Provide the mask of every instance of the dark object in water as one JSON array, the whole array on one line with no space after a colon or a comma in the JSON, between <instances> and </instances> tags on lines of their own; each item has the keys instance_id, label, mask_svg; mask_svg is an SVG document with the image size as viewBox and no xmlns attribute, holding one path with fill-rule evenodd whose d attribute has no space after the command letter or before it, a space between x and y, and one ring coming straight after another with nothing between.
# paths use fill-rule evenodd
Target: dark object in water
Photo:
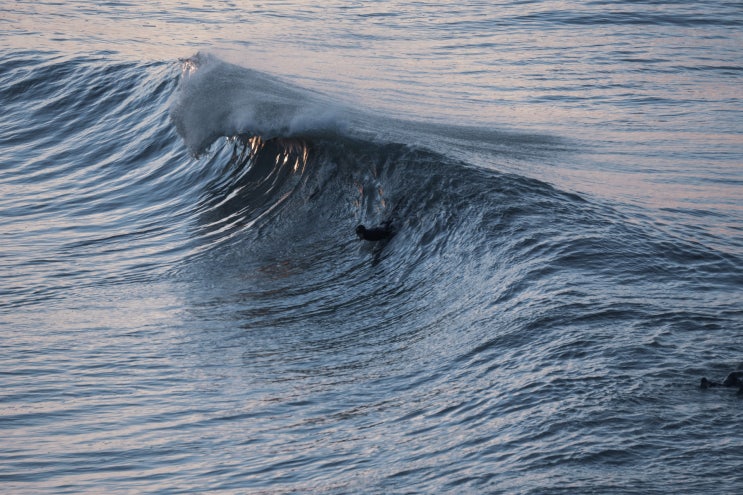
<instances>
[{"instance_id":1,"label":"dark object in water","mask_svg":"<svg viewBox=\"0 0 743 495\"><path fill-rule=\"evenodd\" d=\"M358 225L356 228L356 233L360 239L371 241L378 241L392 238L396 233L389 219L378 226L372 228L368 228L363 225Z\"/></svg>"},{"instance_id":2,"label":"dark object in water","mask_svg":"<svg viewBox=\"0 0 743 495\"><path fill-rule=\"evenodd\" d=\"M728 375L722 382L712 381L702 377L700 384L700 388L705 389L715 387L739 387L738 394L743 395L743 369L741 364L737 370L730 373Z\"/></svg>"}]
</instances>

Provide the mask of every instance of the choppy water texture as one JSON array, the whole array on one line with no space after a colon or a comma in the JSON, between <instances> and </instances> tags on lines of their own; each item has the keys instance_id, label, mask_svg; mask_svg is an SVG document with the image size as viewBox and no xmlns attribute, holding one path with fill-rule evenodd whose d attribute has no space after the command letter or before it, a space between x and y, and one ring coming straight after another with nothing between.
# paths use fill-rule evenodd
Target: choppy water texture
<instances>
[{"instance_id":1,"label":"choppy water texture","mask_svg":"<svg viewBox=\"0 0 743 495\"><path fill-rule=\"evenodd\" d=\"M164 1L44 4L15 2L0 6L0 414L0 487L7 493L737 493L742 485L741 397L733 388L699 389L699 378L721 379L743 360L743 7L740 2L351 2L194 5ZM357 224L375 225L391 218L398 233L388 242L364 243L353 234Z\"/></svg>"}]
</instances>

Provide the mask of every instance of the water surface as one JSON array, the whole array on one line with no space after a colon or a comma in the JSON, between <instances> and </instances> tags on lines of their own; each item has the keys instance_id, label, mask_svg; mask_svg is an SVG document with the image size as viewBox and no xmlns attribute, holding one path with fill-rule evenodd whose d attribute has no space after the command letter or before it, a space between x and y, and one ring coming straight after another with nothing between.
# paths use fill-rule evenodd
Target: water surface
<instances>
[{"instance_id":1,"label":"water surface","mask_svg":"<svg viewBox=\"0 0 743 495\"><path fill-rule=\"evenodd\" d=\"M734 389L699 390L700 377L721 380L743 360L743 101L743 10L738 2L363 2L282 2L201 4L162 1L46 4L18 2L0 7L0 123L0 325L0 479L6 493L736 493L741 483L740 397ZM356 224L374 225L391 218L398 232L389 242L372 245L355 239Z\"/></svg>"}]
</instances>

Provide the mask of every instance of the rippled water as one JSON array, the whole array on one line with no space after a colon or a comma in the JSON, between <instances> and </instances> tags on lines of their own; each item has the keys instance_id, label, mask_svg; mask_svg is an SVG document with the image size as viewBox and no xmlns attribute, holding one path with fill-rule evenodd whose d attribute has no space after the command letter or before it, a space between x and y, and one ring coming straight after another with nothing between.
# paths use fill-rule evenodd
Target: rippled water
<instances>
[{"instance_id":1,"label":"rippled water","mask_svg":"<svg viewBox=\"0 0 743 495\"><path fill-rule=\"evenodd\" d=\"M44 4L18 2L0 7L0 261L0 483L6 493L736 493L741 485L740 394L729 388L699 389L700 377L721 380L743 360L743 101L743 9L739 2L365 2L225 4L204 5L164 1ZM376 225L390 218L397 232L391 240L374 244L356 239L356 224Z\"/></svg>"}]
</instances>

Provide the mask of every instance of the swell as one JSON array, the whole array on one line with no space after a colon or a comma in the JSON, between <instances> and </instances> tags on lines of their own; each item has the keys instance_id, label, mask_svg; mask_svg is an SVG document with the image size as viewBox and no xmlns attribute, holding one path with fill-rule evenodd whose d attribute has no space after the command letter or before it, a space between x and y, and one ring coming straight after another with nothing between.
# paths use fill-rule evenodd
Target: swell
<instances>
[{"instance_id":1,"label":"swell","mask_svg":"<svg viewBox=\"0 0 743 495\"><path fill-rule=\"evenodd\" d=\"M465 321L485 321L500 311L523 310L533 318L539 303L561 293L588 296L591 287L601 290L648 285L647 292L671 283L677 291L692 289L712 295L741 283L741 262L735 255L721 253L702 244L684 241L627 217L611 206L594 203L523 176L503 174L390 138L401 124L369 130L381 121L275 79L201 54L176 66L165 64L108 63L98 59L17 54L4 60L2 90L10 103L1 119L8 132L1 137L8 165L0 172L4 193L0 204L1 224L8 246L4 254L9 270L3 276L7 306L39 303L89 285L150 280L165 274L187 274L204 268L211 274L233 271L247 277L276 276L276 265L301 286L293 275L312 267L306 290L323 292L360 281L351 274L375 275L362 269L368 261L406 281L401 290L429 300L455 293L464 295L475 312L449 308ZM387 246L364 246L353 235L356 224L372 225L392 218L399 233ZM524 148L533 137L510 141ZM353 125L363 120L363 132Z\"/></svg>"}]
</instances>

